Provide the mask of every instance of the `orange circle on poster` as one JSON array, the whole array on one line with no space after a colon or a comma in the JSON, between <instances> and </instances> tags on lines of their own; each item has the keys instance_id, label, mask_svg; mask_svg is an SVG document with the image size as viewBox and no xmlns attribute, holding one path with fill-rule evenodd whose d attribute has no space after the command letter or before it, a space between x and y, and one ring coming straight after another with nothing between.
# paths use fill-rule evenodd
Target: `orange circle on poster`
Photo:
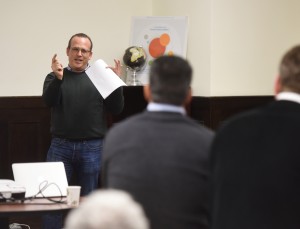
<instances>
[{"instance_id":1,"label":"orange circle on poster","mask_svg":"<svg viewBox=\"0 0 300 229\"><path fill-rule=\"evenodd\" d=\"M167 34L165 33L161 35L160 38L160 42L162 46L167 46L169 44L170 40L170 36Z\"/></svg>"},{"instance_id":2,"label":"orange circle on poster","mask_svg":"<svg viewBox=\"0 0 300 229\"><path fill-rule=\"evenodd\" d=\"M152 40L149 45L149 54L154 58L156 58L163 55L165 51L166 47L161 45L160 40L159 38L156 38Z\"/></svg>"}]
</instances>

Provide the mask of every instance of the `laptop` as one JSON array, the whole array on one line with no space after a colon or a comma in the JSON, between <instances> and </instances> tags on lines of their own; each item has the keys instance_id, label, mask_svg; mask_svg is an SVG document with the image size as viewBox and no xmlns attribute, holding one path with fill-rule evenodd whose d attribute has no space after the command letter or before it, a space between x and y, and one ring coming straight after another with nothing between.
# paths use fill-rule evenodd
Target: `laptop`
<instances>
[{"instance_id":1,"label":"laptop","mask_svg":"<svg viewBox=\"0 0 300 229\"><path fill-rule=\"evenodd\" d=\"M20 185L26 188L25 197L34 197L32 196L41 197L58 197L67 195L67 189L68 183L64 166L63 162L34 162L32 163L13 163L12 166L14 181L19 185Z\"/></svg>"}]
</instances>

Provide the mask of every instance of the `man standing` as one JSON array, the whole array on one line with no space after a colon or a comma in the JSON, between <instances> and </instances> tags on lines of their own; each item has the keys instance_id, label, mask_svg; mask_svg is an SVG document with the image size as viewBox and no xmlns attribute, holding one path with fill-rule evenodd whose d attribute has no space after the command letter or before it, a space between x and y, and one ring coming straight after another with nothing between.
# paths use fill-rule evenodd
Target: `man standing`
<instances>
[{"instance_id":1,"label":"man standing","mask_svg":"<svg viewBox=\"0 0 300 229\"><path fill-rule=\"evenodd\" d=\"M106 117L106 112L110 112L116 114L122 111L124 105L122 87L114 91L114 92L104 100L85 72L89 65L88 61L92 58L92 53L93 43L88 35L80 33L72 36L69 41L66 51L69 61L68 67L64 68L55 54L52 60L52 72L46 76L43 91L43 98L45 102L51 109L51 133L53 137L50 146L47 157L47 161L60 161L64 162L68 180L70 182L73 171L76 171L82 195L86 195L97 188L100 166L100 159L102 148L102 140L107 130ZM115 61L116 65L113 69L119 75L121 67L119 61Z\"/></svg>"},{"instance_id":2,"label":"man standing","mask_svg":"<svg viewBox=\"0 0 300 229\"><path fill-rule=\"evenodd\" d=\"M85 72L89 65L89 61L92 57L92 52L93 44L91 38L83 33L79 33L72 36L69 41L66 51L69 61L68 66L64 68L58 59L56 53L52 59L52 63L51 67L53 71L46 76L43 89L43 98L45 102L51 109L51 127L52 141L47 156L47 161L63 161L65 168L69 184L70 183L73 172L77 172L78 185L81 185L81 195L86 195L98 187L103 139L107 130L106 113L118 114L122 111L124 104L123 91L122 87L118 88L104 100ZM62 214L56 215L45 215L43 218L43 229L47 228L51 229L62 228ZM121 71L120 61L115 61L115 67L110 67L115 73L119 75Z\"/></svg>"},{"instance_id":3,"label":"man standing","mask_svg":"<svg viewBox=\"0 0 300 229\"><path fill-rule=\"evenodd\" d=\"M103 158L103 179L104 187L124 190L130 193L137 202L141 203L150 222L152 229L204 229L209 228L209 181L208 152L213 135L212 131L198 124L186 115L185 106L191 101L191 90L190 85L192 77L192 68L186 60L176 56L161 56L153 62L150 72L150 85L144 86L144 94L149 103L146 111L115 125L108 133L104 141Z\"/></svg>"},{"instance_id":4,"label":"man standing","mask_svg":"<svg viewBox=\"0 0 300 229\"><path fill-rule=\"evenodd\" d=\"M213 184L213 196L212 229L296 229L300 228L300 143L299 139L300 121L300 46L296 46L287 52L280 63L279 76L275 85L275 100L266 106L240 114L232 118L219 129L212 146Z\"/></svg>"}]
</instances>

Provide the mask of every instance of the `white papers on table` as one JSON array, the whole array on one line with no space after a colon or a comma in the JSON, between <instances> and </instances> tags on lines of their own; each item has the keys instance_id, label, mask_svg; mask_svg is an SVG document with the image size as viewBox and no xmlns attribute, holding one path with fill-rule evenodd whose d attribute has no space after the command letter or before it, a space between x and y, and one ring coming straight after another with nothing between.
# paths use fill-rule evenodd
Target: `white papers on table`
<instances>
[{"instance_id":1,"label":"white papers on table","mask_svg":"<svg viewBox=\"0 0 300 229\"><path fill-rule=\"evenodd\" d=\"M114 73L111 69L106 67L108 66L103 60L99 59L90 67L86 70L86 73L90 79L104 99L105 99L115 90L121 86L127 85L120 79L120 77Z\"/></svg>"}]
</instances>

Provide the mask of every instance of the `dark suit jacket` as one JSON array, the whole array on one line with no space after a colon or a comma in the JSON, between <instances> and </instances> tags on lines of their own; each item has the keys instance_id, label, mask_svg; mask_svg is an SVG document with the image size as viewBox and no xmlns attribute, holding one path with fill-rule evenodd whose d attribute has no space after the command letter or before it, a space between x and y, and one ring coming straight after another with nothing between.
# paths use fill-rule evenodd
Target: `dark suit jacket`
<instances>
[{"instance_id":1,"label":"dark suit jacket","mask_svg":"<svg viewBox=\"0 0 300 229\"><path fill-rule=\"evenodd\" d=\"M241 114L228 121L218 132L212 146L213 186L214 191L213 196L213 208L212 229L300 229L300 104L289 101L274 101L266 107Z\"/></svg>"},{"instance_id":2,"label":"dark suit jacket","mask_svg":"<svg viewBox=\"0 0 300 229\"><path fill-rule=\"evenodd\" d=\"M209 167L208 154L211 141L213 136L213 132L204 127L197 124L189 118L178 113L170 112L149 112L145 111L113 127L108 133L104 141L103 158L103 179L104 187L121 189L129 192L144 207L146 214L150 221L152 229L204 229L208 228L209 208Z\"/></svg>"}]
</instances>

